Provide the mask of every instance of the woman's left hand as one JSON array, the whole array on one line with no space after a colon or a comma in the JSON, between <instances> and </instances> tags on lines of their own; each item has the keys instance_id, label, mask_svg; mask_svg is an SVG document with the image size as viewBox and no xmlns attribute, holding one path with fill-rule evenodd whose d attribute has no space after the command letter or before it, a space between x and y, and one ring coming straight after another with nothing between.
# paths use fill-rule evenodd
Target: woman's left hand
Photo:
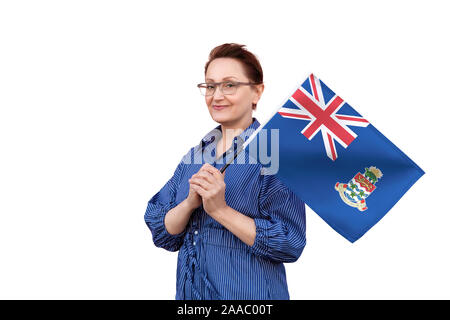
<instances>
[{"instance_id":1,"label":"woman's left hand","mask_svg":"<svg viewBox=\"0 0 450 320\"><path fill-rule=\"evenodd\" d=\"M192 188L201 196L204 210L212 217L217 217L221 210L225 209L227 206L225 199L225 190L226 186L224 180L225 171L223 175L218 169L207 163L202 166L200 170L189 179L189 182Z\"/></svg>"}]
</instances>

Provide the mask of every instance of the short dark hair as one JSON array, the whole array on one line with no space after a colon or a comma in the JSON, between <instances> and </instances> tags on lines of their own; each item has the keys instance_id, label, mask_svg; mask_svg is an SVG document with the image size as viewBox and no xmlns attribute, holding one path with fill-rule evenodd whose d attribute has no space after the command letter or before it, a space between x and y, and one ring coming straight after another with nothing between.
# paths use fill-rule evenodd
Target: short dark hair
<instances>
[{"instance_id":1,"label":"short dark hair","mask_svg":"<svg viewBox=\"0 0 450 320\"><path fill-rule=\"evenodd\" d=\"M244 68L244 71L248 79L252 82L259 84L263 83L263 71L259 61L257 57L252 53L245 48L245 45L234 43L226 43L216 47L212 49L209 55L209 59L205 66L205 77L209 65L214 59L227 57L228 58L233 58L241 62ZM253 109L256 109L256 104L253 104Z\"/></svg>"}]
</instances>

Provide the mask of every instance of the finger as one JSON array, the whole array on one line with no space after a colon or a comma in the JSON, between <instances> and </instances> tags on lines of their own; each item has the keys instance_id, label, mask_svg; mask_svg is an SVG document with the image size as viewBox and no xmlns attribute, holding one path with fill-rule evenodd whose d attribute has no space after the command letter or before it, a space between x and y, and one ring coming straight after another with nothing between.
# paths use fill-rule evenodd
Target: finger
<instances>
[{"instance_id":1,"label":"finger","mask_svg":"<svg viewBox=\"0 0 450 320\"><path fill-rule=\"evenodd\" d=\"M204 172L208 173L213 172L211 171L217 169L211 165L207 163L205 163L198 171L198 172L194 174L197 175L202 172Z\"/></svg>"},{"instance_id":2,"label":"finger","mask_svg":"<svg viewBox=\"0 0 450 320\"><path fill-rule=\"evenodd\" d=\"M213 175L215 179L223 180L224 176L217 168L210 166L206 166L201 168L204 169L201 171L205 171Z\"/></svg>"},{"instance_id":3,"label":"finger","mask_svg":"<svg viewBox=\"0 0 450 320\"><path fill-rule=\"evenodd\" d=\"M190 184L194 184L202 187L203 189L208 190L212 188L213 186L213 184L211 184L205 180L204 179L196 178L192 178L188 180Z\"/></svg>"},{"instance_id":4,"label":"finger","mask_svg":"<svg viewBox=\"0 0 450 320\"><path fill-rule=\"evenodd\" d=\"M200 168L198 172L192 175L191 178L197 177L195 178L197 178L203 175L210 176L212 177L212 174L208 171L206 170L208 169Z\"/></svg>"},{"instance_id":5,"label":"finger","mask_svg":"<svg viewBox=\"0 0 450 320\"><path fill-rule=\"evenodd\" d=\"M213 184L215 183L215 179L214 175L211 172L204 170L201 171L197 173L196 178L201 178L205 180L211 184Z\"/></svg>"},{"instance_id":6,"label":"finger","mask_svg":"<svg viewBox=\"0 0 450 320\"><path fill-rule=\"evenodd\" d=\"M214 166L210 165L212 164L206 163L201 167L201 169L208 168L214 168Z\"/></svg>"},{"instance_id":7,"label":"finger","mask_svg":"<svg viewBox=\"0 0 450 320\"><path fill-rule=\"evenodd\" d=\"M194 190L195 191L202 197L206 194L207 191L200 186L195 184L191 184L191 186Z\"/></svg>"},{"instance_id":8,"label":"finger","mask_svg":"<svg viewBox=\"0 0 450 320\"><path fill-rule=\"evenodd\" d=\"M221 173L219 169L213 168L216 170L209 170L208 172L212 174L216 180L222 181L224 180L225 170L224 173Z\"/></svg>"}]
</instances>

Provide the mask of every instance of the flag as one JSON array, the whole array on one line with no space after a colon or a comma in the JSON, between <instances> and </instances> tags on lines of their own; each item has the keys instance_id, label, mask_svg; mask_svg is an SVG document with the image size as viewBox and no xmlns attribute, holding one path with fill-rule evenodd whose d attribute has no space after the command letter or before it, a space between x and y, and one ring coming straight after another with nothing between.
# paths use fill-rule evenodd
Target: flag
<instances>
[{"instance_id":1,"label":"flag","mask_svg":"<svg viewBox=\"0 0 450 320\"><path fill-rule=\"evenodd\" d=\"M351 242L356 241L378 222L397 202L416 181L423 175L424 171L373 126L367 118L363 117L312 73L302 85L295 88L289 97L268 121L260 127L261 131L254 133L257 138L265 128L267 133L273 129L278 129L279 137L278 142L279 164L276 176L336 231Z\"/></svg>"}]
</instances>

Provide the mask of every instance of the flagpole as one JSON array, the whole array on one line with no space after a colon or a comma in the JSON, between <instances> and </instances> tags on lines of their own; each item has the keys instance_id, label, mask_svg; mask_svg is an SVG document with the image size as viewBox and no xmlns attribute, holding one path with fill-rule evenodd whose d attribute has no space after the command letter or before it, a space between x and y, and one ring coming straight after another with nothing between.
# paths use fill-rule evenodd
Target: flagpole
<instances>
[{"instance_id":1,"label":"flagpole","mask_svg":"<svg viewBox=\"0 0 450 320\"><path fill-rule=\"evenodd\" d=\"M234 155L231 160L228 161L220 170L221 173L223 173L231 163L232 163L239 153L243 151L246 147L256 136L259 132L273 117L278 111L286 102L299 87L302 84L298 84L300 85L297 85L292 89L281 103L263 123L256 129Z\"/></svg>"},{"instance_id":2,"label":"flagpole","mask_svg":"<svg viewBox=\"0 0 450 320\"><path fill-rule=\"evenodd\" d=\"M232 159L227 162L220 170L221 173L223 173L226 169L234 160L238 155L241 152L247 147L247 145L251 143L251 142L256 136L259 132L268 122L275 114L280 107L278 107L272 115L261 125L256 129L244 143L233 156Z\"/></svg>"},{"instance_id":3,"label":"flagpole","mask_svg":"<svg viewBox=\"0 0 450 320\"><path fill-rule=\"evenodd\" d=\"M226 169L234 160L241 151L245 149L244 148L240 148L239 151L236 152L231 160L228 161L220 170L221 173L223 173Z\"/></svg>"}]
</instances>

